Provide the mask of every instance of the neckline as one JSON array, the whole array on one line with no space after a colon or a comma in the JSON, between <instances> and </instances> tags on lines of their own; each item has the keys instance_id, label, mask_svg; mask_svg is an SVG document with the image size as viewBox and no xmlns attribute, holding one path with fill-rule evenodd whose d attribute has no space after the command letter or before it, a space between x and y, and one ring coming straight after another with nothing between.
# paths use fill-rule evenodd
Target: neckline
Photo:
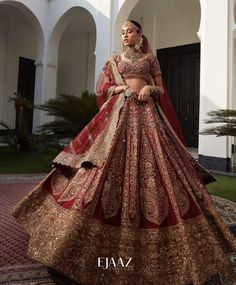
<instances>
[{"instance_id":1,"label":"neckline","mask_svg":"<svg viewBox=\"0 0 236 285\"><path fill-rule=\"evenodd\" d=\"M121 55L119 56L120 58L119 62L124 62L131 66L139 62L145 60L143 59L147 59L147 53L146 55L135 62L133 63L130 61L122 59L122 56Z\"/></svg>"}]
</instances>

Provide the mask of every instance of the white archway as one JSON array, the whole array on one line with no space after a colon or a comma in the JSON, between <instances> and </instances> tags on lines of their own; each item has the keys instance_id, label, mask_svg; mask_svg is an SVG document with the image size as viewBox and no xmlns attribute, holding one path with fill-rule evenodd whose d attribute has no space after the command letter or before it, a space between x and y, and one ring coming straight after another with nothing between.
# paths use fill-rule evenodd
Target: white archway
<instances>
[{"instance_id":1,"label":"white archway","mask_svg":"<svg viewBox=\"0 0 236 285\"><path fill-rule=\"evenodd\" d=\"M26 58L36 62L38 58L41 58L44 52L44 37L42 27L37 17L28 6L18 1L1 1L0 4L0 68L0 112L1 116L0 119L6 122L11 128L15 128L15 110L13 104L8 99L9 97L14 95L18 88L18 84L19 58Z\"/></svg>"},{"instance_id":2,"label":"white archway","mask_svg":"<svg viewBox=\"0 0 236 285\"><path fill-rule=\"evenodd\" d=\"M54 30L55 34L54 37L55 42L51 44L55 47L54 54L54 59L57 63L58 68L57 81L57 94L73 94L79 96L83 90L88 90L92 93L94 89L95 59L95 55L94 55L96 43L96 27L95 22L91 14L85 9L81 7L73 7L63 15L57 23ZM58 49L58 57L56 58L56 51ZM56 50L55 44L57 48Z\"/></svg>"}]
</instances>

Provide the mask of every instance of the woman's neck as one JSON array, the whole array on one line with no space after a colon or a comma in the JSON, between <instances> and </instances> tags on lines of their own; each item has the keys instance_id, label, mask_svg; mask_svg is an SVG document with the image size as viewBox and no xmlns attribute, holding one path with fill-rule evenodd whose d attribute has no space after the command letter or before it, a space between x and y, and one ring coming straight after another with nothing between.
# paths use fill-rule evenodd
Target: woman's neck
<instances>
[{"instance_id":1,"label":"woman's neck","mask_svg":"<svg viewBox=\"0 0 236 285\"><path fill-rule=\"evenodd\" d=\"M132 61L130 62L135 62L139 60L139 59L143 57L143 54L141 50L140 49L136 49L135 46L126 46L124 52L124 57L130 60Z\"/></svg>"}]
</instances>

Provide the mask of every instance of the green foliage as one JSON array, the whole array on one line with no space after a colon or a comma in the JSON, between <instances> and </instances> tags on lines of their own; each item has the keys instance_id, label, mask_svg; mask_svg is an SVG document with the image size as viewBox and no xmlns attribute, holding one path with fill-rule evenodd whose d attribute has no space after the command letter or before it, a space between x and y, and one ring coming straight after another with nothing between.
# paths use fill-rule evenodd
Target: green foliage
<instances>
[{"instance_id":1,"label":"green foliage","mask_svg":"<svg viewBox=\"0 0 236 285\"><path fill-rule=\"evenodd\" d=\"M72 138L80 132L89 122L96 114L99 110L96 102L96 98L95 94L91 94L87 91L82 93L81 98L73 95L59 95L56 99L51 99L44 104L35 108L48 112L47 115L55 117L55 120L40 126L39 131L40 133L45 135L51 140L56 140L64 138Z\"/></svg>"},{"instance_id":2,"label":"green foliage","mask_svg":"<svg viewBox=\"0 0 236 285\"><path fill-rule=\"evenodd\" d=\"M207 188L211 195L213 195L228 199L234 202L236 202L236 190L235 192L236 186L236 178L234 177L226 176L222 175L218 175L214 174L214 175L217 179L217 181L213 183L208 184L207 187Z\"/></svg>"},{"instance_id":3,"label":"green foliage","mask_svg":"<svg viewBox=\"0 0 236 285\"><path fill-rule=\"evenodd\" d=\"M17 152L25 152L30 150L31 148L31 142L30 140L31 136L31 132L28 127L27 122L27 112L29 109L33 109L33 103L29 100L28 100L19 93L14 93L15 96L9 98L9 101L13 101L14 103L15 108L16 112L16 128L14 131L9 129L11 128L5 123L6 122L0 121L0 125L6 129L7 133L4 139L4 141L8 143L10 146L15 147Z\"/></svg>"},{"instance_id":4,"label":"green foliage","mask_svg":"<svg viewBox=\"0 0 236 285\"><path fill-rule=\"evenodd\" d=\"M17 173L45 173L49 172L52 168L52 161L54 157L59 153L58 149L52 148L46 148L42 151L36 150L28 152L21 152L17 153L12 147L0 147L0 158L1 156L0 165L0 173L3 174L12 173L10 174Z\"/></svg>"},{"instance_id":5,"label":"green foliage","mask_svg":"<svg viewBox=\"0 0 236 285\"><path fill-rule=\"evenodd\" d=\"M16 136L15 131L12 131L8 125L3 121L0 121L0 126L4 128L6 130L6 134L5 135L1 137L1 141L4 143L8 144L9 146L14 147L17 145L17 140Z\"/></svg>"},{"instance_id":6,"label":"green foliage","mask_svg":"<svg viewBox=\"0 0 236 285\"><path fill-rule=\"evenodd\" d=\"M226 136L236 136L236 110L224 109L218 109L220 110L208 112L207 114L213 118L205 120L206 123L219 123L224 124L218 126L209 128L205 128L200 134L207 135Z\"/></svg>"}]
</instances>

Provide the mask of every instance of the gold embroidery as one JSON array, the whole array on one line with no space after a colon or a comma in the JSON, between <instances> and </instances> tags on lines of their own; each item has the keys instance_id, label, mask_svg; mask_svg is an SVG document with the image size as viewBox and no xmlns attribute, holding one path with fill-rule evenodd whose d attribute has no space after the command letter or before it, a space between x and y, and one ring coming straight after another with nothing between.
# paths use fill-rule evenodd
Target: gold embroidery
<instances>
[{"instance_id":1,"label":"gold embroidery","mask_svg":"<svg viewBox=\"0 0 236 285\"><path fill-rule=\"evenodd\" d=\"M51 177L50 184L52 191L53 194L58 195L62 193L65 189L68 184L68 178L66 177L60 172L56 170L55 170L52 176Z\"/></svg>"},{"instance_id":2,"label":"gold embroidery","mask_svg":"<svg viewBox=\"0 0 236 285\"><path fill-rule=\"evenodd\" d=\"M207 216L201 215L184 221L173 226L156 229L131 228L123 226L113 226L102 222L92 217L85 215L81 211L64 209L55 203L53 199L47 192L40 188L36 188L14 209L13 214L24 226L30 235L28 254L35 260L53 268L84 284L97 284L106 285L115 284L120 285L127 284L148 284L152 285L160 283L164 285L174 284L181 285L192 282L197 285L203 285L208 278L219 271L230 277L231 262L227 259L227 253L236 250L236 245L234 237L227 228L215 207L211 204L206 208ZM117 268L117 271L111 270L103 270L97 266L98 257L122 258L132 257L133 271ZM218 243L218 237L222 237L221 244ZM188 239L183 239L184 235Z\"/></svg>"},{"instance_id":3,"label":"gold embroidery","mask_svg":"<svg viewBox=\"0 0 236 285\"><path fill-rule=\"evenodd\" d=\"M123 92L116 96L119 96L114 105L111 116L105 130L95 138L94 142L92 137L89 139L93 142L90 148L83 154L78 154L78 155L62 152L54 159L54 162L76 168L79 168L83 162L89 161L94 165L101 168L110 150L113 138L116 131L116 127L119 119L119 114L125 100L125 93ZM124 84L124 82L116 68L116 63L112 57L110 60L112 71L116 80L117 84ZM108 98L111 97L111 93L114 87L114 86L108 91ZM101 108L105 108L108 101L107 100Z\"/></svg>"},{"instance_id":4,"label":"gold embroidery","mask_svg":"<svg viewBox=\"0 0 236 285\"><path fill-rule=\"evenodd\" d=\"M105 130L97 136L90 148L83 154L78 154L76 155L64 152L61 152L54 160L54 162L76 168L79 168L83 162L89 161L94 165L101 168L103 164L108 155L113 138L116 131L116 126L118 122L120 109L122 108L124 100L124 95L122 92L119 97L115 103L113 109L111 116Z\"/></svg>"},{"instance_id":5,"label":"gold embroidery","mask_svg":"<svg viewBox=\"0 0 236 285\"><path fill-rule=\"evenodd\" d=\"M83 186L87 177L88 172L90 172L90 170L86 170L82 168L80 168L76 173L71 181L64 190L62 194L60 196L58 200L58 202L63 202L72 200L72 199L78 195L78 189L82 188L81 189L82 192L83 190ZM63 176L63 173L61 173L61 176ZM82 195L80 191L79 193L81 195Z\"/></svg>"},{"instance_id":6,"label":"gold embroidery","mask_svg":"<svg viewBox=\"0 0 236 285\"><path fill-rule=\"evenodd\" d=\"M187 149L182 143L176 134L169 122L161 108L157 103L157 108L162 118L166 125L166 126L178 143L179 147L180 145L184 151L186 156L188 156L194 166L197 171L202 173L205 175L207 175L209 180L213 182L218 180L211 174L201 165L190 155Z\"/></svg>"},{"instance_id":7,"label":"gold embroidery","mask_svg":"<svg viewBox=\"0 0 236 285\"><path fill-rule=\"evenodd\" d=\"M141 136L142 140L141 141L141 146L143 146L141 150L141 159L144 163L144 167L140 169L140 178L141 183L140 187L141 195L142 210L146 218L159 226L163 222L169 212L169 202L166 194L162 185L155 166L155 162L153 153L151 150L151 146L144 131ZM148 173L151 176L147 176Z\"/></svg>"},{"instance_id":8,"label":"gold embroidery","mask_svg":"<svg viewBox=\"0 0 236 285\"><path fill-rule=\"evenodd\" d=\"M116 85L109 87L107 91L107 100L109 100L112 95L115 95L113 93L116 87Z\"/></svg>"},{"instance_id":9,"label":"gold embroidery","mask_svg":"<svg viewBox=\"0 0 236 285\"><path fill-rule=\"evenodd\" d=\"M24 226L30 235L28 254L34 259L55 269L84 284L119 285L142 284L183 285L191 282L195 285L203 285L207 278L218 272L222 272L226 275L230 274L231 267L227 255L236 250L236 241L213 204L212 200L205 186L201 183L187 151L176 140L175 136L164 122L160 113L156 111L152 98L141 103L133 92L134 96L124 97L124 93L119 99L113 133L107 128L99 140L95 139L94 145L100 140L103 142L112 134L107 154L98 156L105 161L100 166L89 169L78 168L70 175L63 174L63 170L54 170L16 206L12 213ZM122 270L104 270L96 266L98 256L115 257L132 257L134 271ZM64 202L72 203L69 210L62 207ZM189 218L184 217L190 211ZM73 154L70 161L74 161ZM77 167L77 164L68 165Z\"/></svg>"}]
</instances>

